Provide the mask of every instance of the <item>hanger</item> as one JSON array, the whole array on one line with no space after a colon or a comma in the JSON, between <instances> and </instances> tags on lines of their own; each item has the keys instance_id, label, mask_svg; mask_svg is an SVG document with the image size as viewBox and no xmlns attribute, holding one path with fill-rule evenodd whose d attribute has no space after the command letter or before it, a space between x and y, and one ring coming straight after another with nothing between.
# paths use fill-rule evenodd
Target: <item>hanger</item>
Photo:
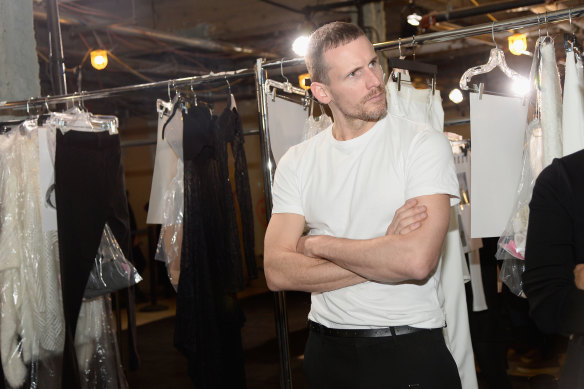
<instances>
[{"instance_id":1,"label":"hanger","mask_svg":"<svg viewBox=\"0 0 584 389\"><path fill-rule=\"evenodd\" d=\"M572 50L575 54L575 60L577 61L576 56L582 56L582 48L579 44L575 35L574 28L572 22L571 9L569 9L569 13L570 33L564 33L564 48L566 52L571 52Z\"/></svg>"},{"instance_id":2,"label":"hanger","mask_svg":"<svg viewBox=\"0 0 584 389\"><path fill-rule=\"evenodd\" d=\"M193 83L191 81L190 87L191 91L193 94L193 104L196 108L198 105L197 94L195 92L193 87Z\"/></svg>"},{"instance_id":3,"label":"hanger","mask_svg":"<svg viewBox=\"0 0 584 389\"><path fill-rule=\"evenodd\" d=\"M392 69L391 77L393 81L398 83L398 91L401 91L401 72L395 72L394 69L406 70L431 76L431 82L432 94L434 94L435 90L437 71L437 67L436 65L415 61L415 47L416 45L415 36L412 36L414 53L414 60L406 60L401 51L401 38L398 38L399 58L388 58L388 64Z\"/></svg>"},{"instance_id":4,"label":"hanger","mask_svg":"<svg viewBox=\"0 0 584 389\"><path fill-rule=\"evenodd\" d=\"M233 95L229 81L227 78L226 74L224 77L228 87L228 108L231 110L237 110L237 107L234 95Z\"/></svg>"},{"instance_id":5,"label":"hanger","mask_svg":"<svg viewBox=\"0 0 584 389\"><path fill-rule=\"evenodd\" d=\"M42 126L44 122L52 113L49 107L48 102L49 95L48 94L45 98L44 104L41 108L41 112L39 116L38 115L37 124L38 126Z\"/></svg>"},{"instance_id":6,"label":"hanger","mask_svg":"<svg viewBox=\"0 0 584 389\"><path fill-rule=\"evenodd\" d=\"M57 112L53 112L48 115L47 121L52 125L60 129L63 134L70 130L89 132L94 132L107 131L112 135L118 133L119 120L116 116L92 114L86 108L83 101L83 97L84 91L74 93L71 99L72 103L72 107L61 113ZM80 94L76 106L75 101L78 94Z\"/></svg>"},{"instance_id":7,"label":"hanger","mask_svg":"<svg viewBox=\"0 0 584 389\"><path fill-rule=\"evenodd\" d=\"M494 21L492 27L492 37L495 44L495 48L491 49L489 59L486 64L473 67L464 72L460 80L459 85L462 90L470 90L468 83L474 75L485 74L498 67L505 75L514 80L522 77L517 72L508 67L505 58L503 50L498 48L498 46L494 38ZM478 90L479 94L479 99L481 98L484 90L484 84L480 82Z\"/></svg>"}]
</instances>

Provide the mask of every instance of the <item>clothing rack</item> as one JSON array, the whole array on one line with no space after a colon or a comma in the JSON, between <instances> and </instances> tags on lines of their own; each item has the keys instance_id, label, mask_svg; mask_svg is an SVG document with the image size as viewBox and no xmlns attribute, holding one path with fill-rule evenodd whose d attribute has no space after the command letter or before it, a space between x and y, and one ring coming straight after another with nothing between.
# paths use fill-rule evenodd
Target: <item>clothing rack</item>
<instances>
[{"instance_id":1,"label":"clothing rack","mask_svg":"<svg viewBox=\"0 0 584 389\"><path fill-rule=\"evenodd\" d=\"M65 103L79 101L83 101L106 98L121 94L136 92L143 90L167 87L170 96L170 89L182 86L193 86L205 83L225 81L229 90L230 88L228 81L235 79L250 77L254 75L254 70L247 68L233 71L229 71L217 73L211 73L204 75L175 79L110 88L92 91L83 91L80 93L41 97L32 97L26 100L4 101L0 101L0 110L21 108L19 109L25 109L36 106L47 104Z\"/></svg>"},{"instance_id":2,"label":"clothing rack","mask_svg":"<svg viewBox=\"0 0 584 389\"><path fill-rule=\"evenodd\" d=\"M564 21L584 15L584 6L541 14L476 25L448 31L434 32L391 41L377 43L373 45L376 51L383 51L403 47L413 47L417 45L437 43L466 38L484 34L513 29L521 29L555 22ZM262 161L264 180L265 199L268 221L271 215L272 203L272 191L274 175L276 166L271 150L266 95L267 70L286 67L305 65L303 57L266 62L261 59L256 60L255 72L260 134L260 144L262 152ZM292 389L287 318L285 292L274 293L275 299L276 331L278 338L280 361L280 389ZM270 82L270 86L276 86ZM279 88L285 92L285 88Z\"/></svg>"},{"instance_id":3,"label":"clothing rack","mask_svg":"<svg viewBox=\"0 0 584 389\"><path fill-rule=\"evenodd\" d=\"M140 140L122 141L120 145L122 148L127 147L132 147L147 146L156 145L157 141L154 139L142 139ZM259 130L255 130L243 131L242 135L246 136L251 135L259 135Z\"/></svg>"}]
</instances>

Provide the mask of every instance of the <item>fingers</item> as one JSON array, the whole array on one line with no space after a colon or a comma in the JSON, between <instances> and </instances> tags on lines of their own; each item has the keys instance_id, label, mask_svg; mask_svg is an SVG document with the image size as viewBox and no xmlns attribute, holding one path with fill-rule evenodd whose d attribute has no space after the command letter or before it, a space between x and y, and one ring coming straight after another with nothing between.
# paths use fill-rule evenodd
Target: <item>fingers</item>
<instances>
[{"instance_id":1,"label":"fingers","mask_svg":"<svg viewBox=\"0 0 584 389\"><path fill-rule=\"evenodd\" d=\"M397 210L391 223L386 232L386 235L406 234L418 228L422 225L422 221L427 218L426 207L422 205L418 206L418 201L415 199L410 199L401 207Z\"/></svg>"},{"instance_id":2,"label":"fingers","mask_svg":"<svg viewBox=\"0 0 584 389\"><path fill-rule=\"evenodd\" d=\"M426 207L420 206L411 210L407 217L404 215L397 225L396 232L398 234L406 234L412 231L418 229L422 225L422 221L427 218Z\"/></svg>"}]
</instances>

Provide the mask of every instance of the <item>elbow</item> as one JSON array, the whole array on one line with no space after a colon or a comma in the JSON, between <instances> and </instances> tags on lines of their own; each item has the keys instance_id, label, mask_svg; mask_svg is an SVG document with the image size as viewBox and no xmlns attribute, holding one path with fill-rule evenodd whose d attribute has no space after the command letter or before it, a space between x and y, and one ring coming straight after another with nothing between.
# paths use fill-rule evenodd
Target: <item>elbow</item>
<instances>
[{"instance_id":1,"label":"elbow","mask_svg":"<svg viewBox=\"0 0 584 389\"><path fill-rule=\"evenodd\" d=\"M270 291L276 292L284 290L284 286L282 281L282 277L278 273L274 264L274 258L269 255L264 255L264 273L266 281L267 286Z\"/></svg>"},{"instance_id":2,"label":"elbow","mask_svg":"<svg viewBox=\"0 0 584 389\"><path fill-rule=\"evenodd\" d=\"M416 253L409 262L410 264L408 271L409 278L416 281L424 281L433 275L436 269L439 259L439 254L433 253Z\"/></svg>"},{"instance_id":3,"label":"elbow","mask_svg":"<svg viewBox=\"0 0 584 389\"><path fill-rule=\"evenodd\" d=\"M265 271L265 275L266 281L267 286L270 291L275 292L282 291L283 289L281 285L278 281L277 278L270 274L269 272Z\"/></svg>"}]
</instances>

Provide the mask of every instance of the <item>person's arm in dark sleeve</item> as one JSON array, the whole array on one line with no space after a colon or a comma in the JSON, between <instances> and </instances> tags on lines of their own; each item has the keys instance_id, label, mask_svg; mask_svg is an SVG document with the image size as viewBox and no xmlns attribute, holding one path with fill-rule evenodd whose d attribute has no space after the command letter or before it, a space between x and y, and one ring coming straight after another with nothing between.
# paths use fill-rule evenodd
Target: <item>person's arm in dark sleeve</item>
<instances>
[{"instance_id":1,"label":"person's arm in dark sleeve","mask_svg":"<svg viewBox=\"0 0 584 389\"><path fill-rule=\"evenodd\" d=\"M577 288L574 279L574 268L576 264L574 241L583 237L575 236L572 214L575 198L561 163L556 161L542 172L535 183L530 206L530 212L526 248L526 268L523 275L524 289L530 304L530 314L540 329L545 332L567 334L584 332L584 291Z\"/></svg>"}]
</instances>

